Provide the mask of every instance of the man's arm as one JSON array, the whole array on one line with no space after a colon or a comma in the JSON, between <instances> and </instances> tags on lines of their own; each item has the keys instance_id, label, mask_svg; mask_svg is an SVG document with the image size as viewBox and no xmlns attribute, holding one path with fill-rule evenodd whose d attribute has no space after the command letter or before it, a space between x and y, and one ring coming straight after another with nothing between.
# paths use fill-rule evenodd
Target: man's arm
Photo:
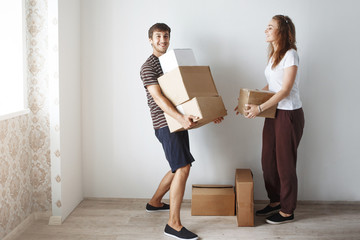
<instances>
[{"instance_id":1,"label":"man's arm","mask_svg":"<svg viewBox=\"0 0 360 240\"><path fill-rule=\"evenodd\" d=\"M156 84L153 85L148 85L147 88L149 92L153 98L155 102L164 112L168 114L175 119L182 125L184 129L188 129L196 125L196 122L193 121L198 119L199 118L191 115L184 115L178 112L172 103L162 94L160 86Z\"/></svg>"}]
</instances>

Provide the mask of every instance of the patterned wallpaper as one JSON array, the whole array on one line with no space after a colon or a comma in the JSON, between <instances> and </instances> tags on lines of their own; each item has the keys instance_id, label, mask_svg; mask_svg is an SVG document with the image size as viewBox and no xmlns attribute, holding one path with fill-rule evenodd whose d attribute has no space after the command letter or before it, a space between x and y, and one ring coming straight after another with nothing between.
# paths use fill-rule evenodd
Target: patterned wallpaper
<instances>
[{"instance_id":1,"label":"patterned wallpaper","mask_svg":"<svg viewBox=\"0 0 360 240\"><path fill-rule=\"evenodd\" d=\"M31 165L29 135L30 130L29 123L29 119L28 115L24 115L8 120L0 121L0 240L3 237L29 216L31 212L32 204Z\"/></svg>"},{"instance_id":2,"label":"patterned wallpaper","mask_svg":"<svg viewBox=\"0 0 360 240\"><path fill-rule=\"evenodd\" d=\"M27 46L28 80L28 103L30 111L29 115L24 115L6 120L0 121L0 239L9 233L32 213L35 212L51 210L51 188L50 165L50 140L49 117L49 83L49 79L47 71L47 49L48 45L47 41L48 37L47 28L47 0L26 0Z\"/></svg>"},{"instance_id":3,"label":"patterned wallpaper","mask_svg":"<svg viewBox=\"0 0 360 240\"><path fill-rule=\"evenodd\" d=\"M49 111L49 88L47 66L48 33L47 32L47 0L27 0L26 6L27 40L28 52L27 56L28 68L28 100L30 111L30 133L29 137L30 141L30 156L32 160L32 164L31 183L33 187L33 203L32 212L49 210L51 206L50 156Z\"/></svg>"}]
</instances>

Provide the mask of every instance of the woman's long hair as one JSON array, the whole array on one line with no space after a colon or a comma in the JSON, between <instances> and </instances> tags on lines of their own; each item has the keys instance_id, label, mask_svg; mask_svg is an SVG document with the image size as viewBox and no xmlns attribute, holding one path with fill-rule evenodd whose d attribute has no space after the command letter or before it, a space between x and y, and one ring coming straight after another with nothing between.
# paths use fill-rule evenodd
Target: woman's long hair
<instances>
[{"instance_id":1,"label":"woman's long hair","mask_svg":"<svg viewBox=\"0 0 360 240\"><path fill-rule=\"evenodd\" d=\"M273 59L272 69L274 69L280 62L286 53L289 49L293 49L297 50L296 43L296 36L295 27L292 21L288 16L280 15L276 15L272 18L278 23L278 30L277 34L278 38L276 41L277 47L276 51L275 51L272 43L269 44L268 51L268 60Z\"/></svg>"}]
</instances>

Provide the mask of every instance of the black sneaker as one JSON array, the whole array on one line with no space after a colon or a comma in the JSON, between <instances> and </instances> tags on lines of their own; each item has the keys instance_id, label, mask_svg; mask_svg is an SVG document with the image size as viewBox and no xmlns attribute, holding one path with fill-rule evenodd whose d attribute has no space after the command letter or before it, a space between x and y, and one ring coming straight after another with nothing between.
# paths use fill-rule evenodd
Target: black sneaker
<instances>
[{"instance_id":1,"label":"black sneaker","mask_svg":"<svg viewBox=\"0 0 360 240\"><path fill-rule=\"evenodd\" d=\"M198 238L198 236L185 228L186 227L181 227L183 228L179 231L176 231L176 230L172 228L167 224L164 230L164 234L168 236L173 237L179 239L193 240L197 240Z\"/></svg>"},{"instance_id":2,"label":"black sneaker","mask_svg":"<svg viewBox=\"0 0 360 240\"><path fill-rule=\"evenodd\" d=\"M149 212L154 212L165 211L169 211L170 207L170 205L169 205L165 203L164 202L162 207L155 207L151 205L148 202L146 206L146 211Z\"/></svg>"},{"instance_id":3,"label":"black sneaker","mask_svg":"<svg viewBox=\"0 0 360 240\"><path fill-rule=\"evenodd\" d=\"M277 213L273 215L267 218L266 217L266 222L270 224L280 224L289 222L294 221L294 214L290 215L292 216L287 217L283 217L280 213Z\"/></svg>"},{"instance_id":4,"label":"black sneaker","mask_svg":"<svg viewBox=\"0 0 360 240\"><path fill-rule=\"evenodd\" d=\"M264 208L260 210L256 211L256 215L259 216L268 216L275 213L278 213L281 208L280 204L274 207L270 207L272 206L268 205Z\"/></svg>"}]
</instances>

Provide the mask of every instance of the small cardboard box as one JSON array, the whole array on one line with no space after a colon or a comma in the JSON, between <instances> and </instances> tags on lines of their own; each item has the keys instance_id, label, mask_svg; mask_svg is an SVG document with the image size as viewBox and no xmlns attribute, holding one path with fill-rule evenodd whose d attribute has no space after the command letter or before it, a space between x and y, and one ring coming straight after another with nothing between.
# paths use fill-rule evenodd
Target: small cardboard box
<instances>
[{"instance_id":1,"label":"small cardboard box","mask_svg":"<svg viewBox=\"0 0 360 240\"><path fill-rule=\"evenodd\" d=\"M219 96L211 74L209 66L183 66L175 69L169 72L158 78L158 81L161 88L163 94L176 106L177 106L195 97L206 97Z\"/></svg>"},{"instance_id":2,"label":"small cardboard box","mask_svg":"<svg viewBox=\"0 0 360 240\"><path fill-rule=\"evenodd\" d=\"M254 212L253 185L254 187L252 173L250 169L236 169L235 181L236 203L236 211L238 226L248 227L250 226L254 226Z\"/></svg>"},{"instance_id":3,"label":"small cardboard box","mask_svg":"<svg viewBox=\"0 0 360 240\"><path fill-rule=\"evenodd\" d=\"M218 97L196 97L178 106L177 107L178 111L183 114L196 116L200 118L199 119L196 126L191 129L197 128L211 122L220 117L227 116L227 111L225 107L221 97L217 96ZM165 113L165 116L170 132L182 131L184 129L180 123L169 115Z\"/></svg>"},{"instance_id":4,"label":"small cardboard box","mask_svg":"<svg viewBox=\"0 0 360 240\"><path fill-rule=\"evenodd\" d=\"M206 216L235 216L235 198L234 187L231 185L205 185L193 184L192 187L191 215Z\"/></svg>"},{"instance_id":5,"label":"small cardboard box","mask_svg":"<svg viewBox=\"0 0 360 240\"><path fill-rule=\"evenodd\" d=\"M197 63L193 52L192 49L174 49L172 50L171 50L159 57L159 60L164 74L180 66L195 66L199 65Z\"/></svg>"},{"instance_id":6,"label":"small cardboard box","mask_svg":"<svg viewBox=\"0 0 360 240\"><path fill-rule=\"evenodd\" d=\"M245 109L245 104L252 104L259 105L265 102L272 97L275 93L273 92L261 90L254 90L243 88L240 89L240 94L238 104L238 110L241 114L245 116L244 107ZM258 115L256 116L260 117L271 118L275 118L276 111L277 105L274 106L262 112Z\"/></svg>"}]
</instances>

